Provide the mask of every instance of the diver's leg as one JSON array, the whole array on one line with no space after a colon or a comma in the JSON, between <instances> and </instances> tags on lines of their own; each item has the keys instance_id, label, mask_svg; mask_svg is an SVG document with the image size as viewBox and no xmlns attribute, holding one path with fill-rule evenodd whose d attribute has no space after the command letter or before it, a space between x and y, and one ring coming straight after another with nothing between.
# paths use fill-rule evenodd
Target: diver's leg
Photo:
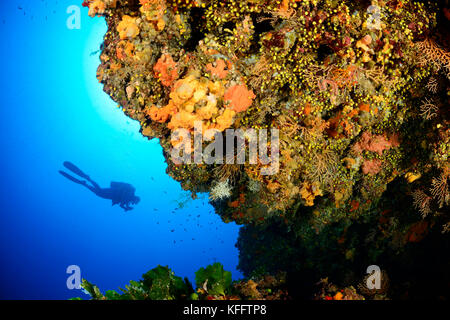
<instances>
[{"instance_id":1,"label":"diver's leg","mask_svg":"<svg viewBox=\"0 0 450 320\"><path fill-rule=\"evenodd\" d=\"M85 181L84 186L94 193L94 194L98 195L98 193L99 189L97 188L95 188L89 185L88 185Z\"/></svg>"},{"instance_id":2,"label":"diver's leg","mask_svg":"<svg viewBox=\"0 0 450 320\"><path fill-rule=\"evenodd\" d=\"M103 191L94 181L94 186L89 186L85 180L80 180L75 178L63 171L59 171L60 175L61 174L68 179L78 184L82 185L87 188L95 194L103 198L110 198L106 196L105 196ZM93 182L91 181L90 181L91 183Z\"/></svg>"},{"instance_id":3,"label":"diver's leg","mask_svg":"<svg viewBox=\"0 0 450 320\"><path fill-rule=\"evenodd\" d=\"M92 191L94 194L101 198L105 199L109 199L114 200L111 194L110 189L105 189L98 187L98 185L96 184L97 187L94 187L87 184L85 184L85 187ZM114 206L114 203L113 204Z\"/></svg>"},{"instance_id":4,"label":"diver's leg","mask_svg":"<svg viewBox=\"0 0 450 320\"><path fill-rule=\"evenodd\" d=\"M99 185L93 180L89 178L87 180L95 187L93 188L100 189L101 189Z\"/></svg>"},{"instance_id":5,"label":"diver's leg","mask_svg":"<svg viewBox=\"0 0 450 320\"><path fill-rule=\"evenodd\" d=\"M76 166L72 163L68 161L65 161L63 164L65 167L74 173L81 177L85 179L89 179L89 176Z\"/></svg>"},{"instance_id":6,"label":"diver's leg","mask_svg":"<svg viewBox=\"0 0 450 320\"><path fill-rule=\"evenodd\" d=\"M113 199L113 196L111 188L102 188L93 180L89 178L87 180L94 186L90 186L86 184L86 188L87 187L98 196L105 199Z\"/></svg>"},{"instance_id":7,"label":"diver's leg","mask_svg":"<svg viewBox=\"0 0 450 320\"><path fill-rule=\"evenodd\" d=\"M86 183L86 181L82 180L80 180L70 175L65 172L60 170L59 173L66 178L72 181L73 182L74 182L81 185L85 185Z\"/></svg>"}]
</instances>

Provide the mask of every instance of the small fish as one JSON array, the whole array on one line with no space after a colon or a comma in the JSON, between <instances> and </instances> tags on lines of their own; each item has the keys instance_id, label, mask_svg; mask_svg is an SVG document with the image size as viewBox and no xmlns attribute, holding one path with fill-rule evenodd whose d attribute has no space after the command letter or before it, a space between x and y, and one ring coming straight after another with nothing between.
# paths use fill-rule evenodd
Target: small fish
<instances>
[{"instance_id":1,"label":"small fish","mask_svg":"<svg viewBox=\"0 0 450 320\"><path fill-rule=\"evenodd\" d=\"M91 51L90 56L95 56L98 52L99 54L100 50L97 50L92 52Z\"/></svg>"}]
</instances>

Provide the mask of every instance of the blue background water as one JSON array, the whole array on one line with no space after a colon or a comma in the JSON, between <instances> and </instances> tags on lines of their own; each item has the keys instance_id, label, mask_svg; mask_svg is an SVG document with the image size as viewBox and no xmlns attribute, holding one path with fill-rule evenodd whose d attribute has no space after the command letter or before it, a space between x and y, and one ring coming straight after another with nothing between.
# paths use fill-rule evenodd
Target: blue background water
<instances>
[{"instance_id":1,"label":"blue background water","mask_svg":"<svg viewBox=\"0 0 450 320\"><path fill-rule=\"evenodd\" d=\"M87 17L87 8L82 9L81 30L70 30L66 27L67 7L73 4L81 6L81 0L73 1L11 0L0 2L1 49L0 54L2 91L0 125L1 134L0 181L0 299L65 299L76 296L90 298L78 290L69 290L66 286L66 267L73 264L80 266L83 277L95 283L103 290L123 287L132 279L140 279L143 273L159 264L168 265L180 276L187 276L194 282L194 271L215 261L221 261L227 270L232 271L234 280L241 275L236 269L238 252L234 246L239 226L223 223L207 202L207 195L197 200L183 201L190 198L165 172L166 166L158 140L150 141L140 135L138 123L128 119L109 97L103 92L95 77L99 54L92 55L99 47L107 27L103 19ZM64 160L72 161L102 186L109 186L110 180L127 182L134 185L141 202L135 209L127 213L107 200L100 199L86 189L67 180L58 174ZM174 211L180 201L185 205L182 209Z\"/></svg>"}]
</instances>

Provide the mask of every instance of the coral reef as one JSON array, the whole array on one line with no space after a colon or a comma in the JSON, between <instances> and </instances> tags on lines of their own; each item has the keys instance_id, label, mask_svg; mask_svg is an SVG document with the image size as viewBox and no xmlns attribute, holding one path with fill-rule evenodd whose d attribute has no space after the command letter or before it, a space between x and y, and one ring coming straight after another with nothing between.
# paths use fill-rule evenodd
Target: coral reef
<instances>
[{"instance_id":1,"label":"coral reef","mask_svg":"<svg viewBox=\"0 0 450 320\"><path fill-rule=\"evenodd\" d=\"M183 279L174 275L174 273L167 267L159 266L149 271L143 275L143 279L139 281L130 281L130 284L125 286L125 289L119 289L122 293L112 290L107 290L104 295L98 287L83 278L82 287L85 292L90 295L92 300L207 300L283 300L289 298L288 294L284 287L285 280L283 274L272 276L267 275L258 279L250 279L231 282L231 273L223 270L223 266L218 262L205 268L200 268L196 273L197 290L194 290L192 285L187 278ZM82 298L75 298L72 300L79 300Z\"/></svg>"},{"instance_id":2,"label":"coral reef","mask_svg":"<svg viewBox=\"0 0 450 320\"><path fill-rule=\"evenodd\" d=\"M104 38L97 77L113 100L117 102L128 116L140 122L142 134L150 139L159 137L168 165L167 172L191 193L209 192L211 202L225 223L231 221L262 229L281 224L288 229L291 239L280 240L286 247L293 245L295 252L309 244L313 252L317 245L312 239L323 234L354 230L351 225L367 225L389 242L382 250L400 250L411 243L419 243L439 228L444 233L449 230L449 132L450 66L448 9L445 2L415 1L256 0L239 1L197 0L174 1L170 0L86 0L90 16L104 16L109 29ZM201 123L204 145L212 139L204 133L210 129L222 132L228 129L279 129L279 170L271 175L262 175L264 164L260 154L254 163L178 163L171 158L171 149L181 145L172 135L178 128L195 133L195 123ZM402 210L393 210L386 193L402 202L410 220L404 221ZM354 243L344 251L349 262L359 252ZM195 157L193 148L184 145L184 154ZM366 242L379 245L373 237Z\"/></svg>"}]
</instances>

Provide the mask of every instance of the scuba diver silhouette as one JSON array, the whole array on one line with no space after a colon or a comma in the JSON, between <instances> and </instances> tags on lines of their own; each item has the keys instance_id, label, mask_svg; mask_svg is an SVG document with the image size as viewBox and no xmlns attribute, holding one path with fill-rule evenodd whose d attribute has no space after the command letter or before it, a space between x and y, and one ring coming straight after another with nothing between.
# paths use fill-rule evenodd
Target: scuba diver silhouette
<instances>
[{"instance_id":1,"label":"scuba diver silhouette","mask_svg":"<svg viewBox=\"0 0 450 320\"><path fill-rule=\"evenodd\" d=\"M121 182L110 182L110 188L102 188L86 174L76 166L70 162L66 161L63 164L67 169L86 180L80 180L72 176L65 172L60 170L59 173L69 180L78 184L82 185L90 190L95 194L100 197L106 199L112 199L112 205L119 204L122 209L128 211L134 209L130 205L135 205L140 202L140 198L134 194L136 189L130 184ZM88 181L91 185L87 184Z\"/></svg>"}]
</instances>

